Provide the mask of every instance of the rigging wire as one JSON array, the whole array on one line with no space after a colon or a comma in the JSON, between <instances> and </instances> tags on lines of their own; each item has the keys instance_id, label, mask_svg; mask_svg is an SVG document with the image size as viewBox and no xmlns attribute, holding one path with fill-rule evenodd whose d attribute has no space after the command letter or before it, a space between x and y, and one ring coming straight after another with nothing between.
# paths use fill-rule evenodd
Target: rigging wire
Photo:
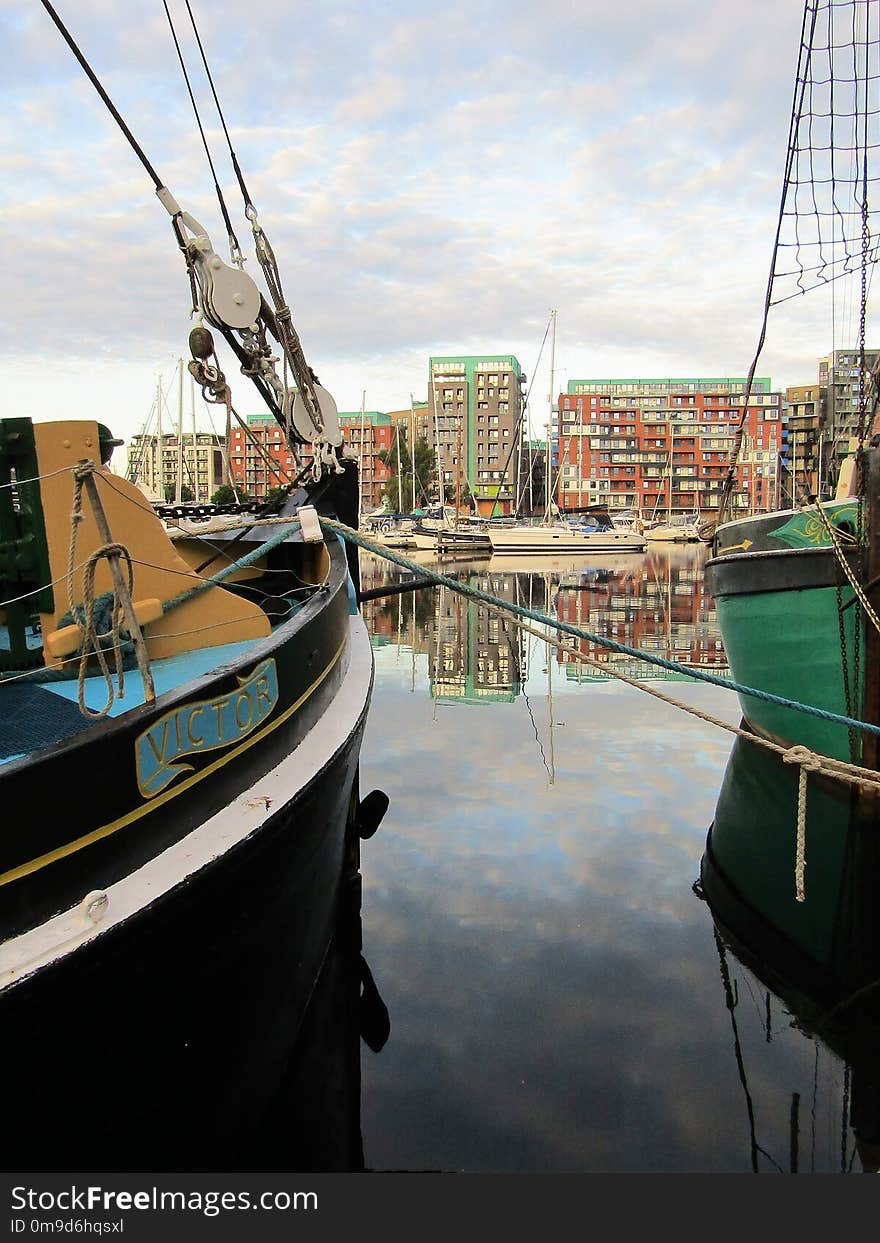
<instances>
[{"instance_id":1,"label":"rigging wire","mask_svg":"<svg viewBox=\"0 0 880 1243\"><path fill-rule=\"evenodd\" d=\"M201 56L207 79L209 83L226 140L232 165L235 172L245 205L245 214L255 211L252 200L246 187L241 169L231 142L229 133L202 43L189 0L185 0L187 11L189 15L195 37Z\"/></svg>"},{"instance_id":2,"label":"rigging wire","mask_svg":"<svg viewBox=\"0 0 880 1243\"><path fill-rule=\"evenodd\" d=\"M245 215L251 225L257 258L272 299L274 314L266 314L268 307L264 307L263 320L281 345L285 370L284 393L289 394L286 372L287 366L291 369L297 389L319 438L323 438L325 430L323 412L315 387L320 382L306 359L298 333L293 323L291 308L286 301L277 261L269 239L258 221L258 214L245 185L244 180L231 140L189 0L186 5L227 143L228 150L245 205ZM295 439L291 423L289 402L285 399L283 410L275 413L283 425L291 442Z\"/></svg>"},{"instance_id":3,"label":"rigging wire","mask_svg":"<svg viewBox=\"0 0 880 1243\"><path fill-rule=\"evenodd\" d=\"M809 64L812 39L816 21L817 9L811 9L807 0L803 15L798 70L796 77L789 131L789 137L777 223L765 295L763 313L757 346L748 373L742 399L742 412L729 455L727 473L722 487L715 524L716 528L724 521L727 506L734 487L736 467L744 435L750 397L756 369L765 342L773 287L777 251L781 235L785 208L794 161L796 132L806 89L806 68L801 78L801 65ZM804 34L807 28L807 16L811 11L813 16L810 25L810 41L805 43Z\"/></svg>"},{"instance_id":4,"label":"rigging wire","mask_svg":"<svg viewBox=\"0 0 880 1243\"><path fill-rule=\"evenodd\" d=\"M41 0L42 4L115 120L153 182L157 190L164 188L161 180L94 72L51 4L48 0Z\"/></svg>"},{"instance_id":5,"label":"rigging wire","mask_svg":"<svg viewBox=\"0 0 880 1243\"><path fill-rule=\"evenodd\" d=\"M160 196L166 187L152 165L73 38L48 0L40 1L113 117L152 181L157 192ZM172 230L186 262L194 310L197 305L196 281L192 263L188 253L186 239L182 224L175 214L171 220Z\"/></svg>"},{"instance_id":6,"label":"rigging wire","mask_svg":"<svg viewBox=\"0 0 880 1243\"><path fill-rule=\"evenodd\" d=\"M502 471L499 492L505 483L507 474L514 452L519 444L520 450L520 463L518 467L517 487L514 489L515 511L519 511L519 486L522 474L521 463L521 439L532 389L552 322L552 314L548 321L538 354L535 366L532 371L532 378L525 392L506 461ZM530 451L529 456L529 476L534 466Z\"/></svg>"},{"instance_id":7,"label":"rigging wire","mask_svg":"<svg viewBox=\"0 0 880 1243\"><path fill-rule=\"evenodd\" d=\"M218 179L199 111L167 0L163 0L163 5L183 76L211 173L220 208L227 231L231 256L234 262L239 266L244 262L241 251Z\"/></svg>"}]
</instances>

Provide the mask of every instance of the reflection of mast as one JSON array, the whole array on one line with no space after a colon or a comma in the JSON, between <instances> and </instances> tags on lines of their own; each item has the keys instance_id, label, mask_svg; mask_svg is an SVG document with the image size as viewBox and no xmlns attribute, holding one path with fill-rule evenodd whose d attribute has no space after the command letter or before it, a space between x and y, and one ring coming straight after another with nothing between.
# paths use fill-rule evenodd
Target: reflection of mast
<instances>
[{"instance_id":1,"label":"reflection of mast","mask_svg":"<svg viewBox=\"0 0 880 1243\"><path fill-rule=\"evenodd\" d=\"M751 1167L753 1173L758 1173L758 1153L765 1151L757 1144L754 1107L746 1076L735 1012L736 1003L731 985L724 946L716 930L713 930L719 958L719 963L725 997L725 1001L730 1017L733 1032L735 1056L740 1080L744 1092L749 1123Z\"/></svg>"},{"instance_id":2,"label":"reflection of mast","mask_svg":"<svg viewBox=\"0 0 880 1243\"><path fill-rule=\"evenodd\" d=\"M411 612L411 636L410 640L411 652L411 692L414 693L415 689L415 682L416 662L415 658L416 646L416 617L415 598L413 598Z\"/></svg>"},{"instance_id":3,"label":"reflection of mast","mask_svg":"<svg viewBox=\"0 0 880 1243\"><path fill-rule=\"evenodd\" d=\"M402 607L403 601L403 593L401 592L398 596L397 640L397 660L399 663L400 654L402 633L403 611Z\"/></svg>"},{"instance_id":4,"label":"reflection of mast","mask_svg":"<svg viewBox=\"0 0 880 1243\"><path fill-rule=\"evenodd\" d=\"M552 671L554 650L550 643L548 633L548 640L546 646L548 685L547 695L549 731L549 784L554 785L555 779L553 701L552 696ZM545 590L545 609L549 616L550 608L550 574L544 574Z\"/></svg>"},{"instance_id":5,"label":"reflection of mast","mask_svg":"<svg viewBox=\"0 0 880 1243\"><path fill-rule=\"evenodd\" d=\"M437 605L435 616L436 639L433 678L433 707L432 718L435 722L437 718L437 683L440 672L441 650L441 632L444 604L444 587L441 583L436 595Z\"/></svg>"},{"instance_id":6,"label":"reflection of mast","mask_svg":"<svg viewBox=\"0 0 880 1243\"><path fill-rule=\"evenodd\" d=\"M552 687L553 650L548 641L547 647L548 687L549 750L550 758L550 778L549 782L552 786L555 782L554 734Z\"/></svg>"}]
</instances>

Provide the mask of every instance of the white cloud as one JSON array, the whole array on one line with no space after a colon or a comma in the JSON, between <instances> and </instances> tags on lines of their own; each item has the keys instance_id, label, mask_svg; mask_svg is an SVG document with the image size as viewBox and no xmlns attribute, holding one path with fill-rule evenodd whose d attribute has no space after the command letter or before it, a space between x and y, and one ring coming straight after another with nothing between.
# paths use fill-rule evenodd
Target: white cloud
<instances>
[{"instance_id":1,"label":"white cloud","mask_svg":"<svg viewBox=\"0 0 880 1243\"><path fill-rule=\"evenodd\" d=\"M490 349L515 353L531 377L551 306L558 308L557 380L600 374L745 374L754 351L772 242L800 18L799 0L631 2L428 4L262 3L254 14L237 0L221 0L196 15L244 178L281 263L285 287L307 354L344 409L358 409L363 389L372 408L398 409L425 392L428 355ZM148 177L41 7L2 0L0 14L6 68L0 145L2 246L6 290L1 327L5 400L48 418L61 391L70 411L93 412L127 436L140 424L133 411L148 408L156 373L187 347L188 289L182 262ZM83 0L58 9L164 182L209 230L218 249L226 242L209 171L162 10L149 17L108 0ZM811 377L831 338L819 311L800 304L769 337L760 371L780 385ZM172 5L218 174L243 247L251 243L223 136L192 40L184 5ZM549 376L546 350L533 391L545 403ZM241 380L235 396L241 409L258 408ZM121 364L115 390L108 360Z\"/></svg>"}]
</instances>

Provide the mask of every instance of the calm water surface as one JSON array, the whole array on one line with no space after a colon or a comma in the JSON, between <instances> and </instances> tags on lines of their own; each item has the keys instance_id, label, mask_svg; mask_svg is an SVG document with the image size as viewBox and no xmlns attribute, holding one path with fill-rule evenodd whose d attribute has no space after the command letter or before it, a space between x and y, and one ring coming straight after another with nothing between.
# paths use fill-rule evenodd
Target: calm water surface
<instances>
[{"instance_id":1,"label":"calm water surface","mask_svg":"<svg viewBox=\"0 0 880 1243\"><path fill-rule=\"evenodd\" d=\"M376 682L361 764L362 791L380 787L391 797L384 823L362 849L364 951L391 1016L391 1036L378 1055L363 1046L362 1132L368 1169L503 1172L690 1172L858 1169L846 1120L847 1069L826 1047L803 1032L785 1007L731 956L720 956L709 910L693 889L734 735L644 692L646 686L735 726L740 710L731 691L671 676L617 654L613 667L642 681L635 687L611 677L608 664L583 665L444 588L364 604L375 647ZM443 562L442 571L538 611L547 610L610 639L724 675L727 671L710 601L702 589L703 547L666 548L585 565L543 561ZM397 581L408 572L365 556L363 588ZM582 642L579 652L597 657L603 649Z\"/></svg>"}]
</instances>

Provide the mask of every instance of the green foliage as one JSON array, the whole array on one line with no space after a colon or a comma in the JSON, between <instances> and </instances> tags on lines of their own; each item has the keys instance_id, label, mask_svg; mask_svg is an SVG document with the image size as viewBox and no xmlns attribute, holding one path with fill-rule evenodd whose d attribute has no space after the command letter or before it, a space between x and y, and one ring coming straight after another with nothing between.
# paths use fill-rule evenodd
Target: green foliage
<instances>
[{"instance_id":1,"label":"green foliage","mask_svg":"<svg viewBox=\"0 0 880 1243\"><path fill-rule=\"evenodd\" d=\"M245 504L250 503L252 499L249 494L238 488L238 497L230 484L224 484L219 486L211 498L210 504L221 505L235 504L237 501Z\"/></svg>"},{"instance_id":2,"label":"green foliage","mask_svg":"<svg viewBox=\"0 0 880 1243\"><path fill-rule=\"evenodd\" d=\"M289 489L284 486L275 486L268 491L265 504L269 508L275 512L280 512L284 505L289 495Z\"/></svg>"},{"instance_id":3,"label":"green foliage","mask_svg":"<svg viewBox=\"0 0 880 1243\"><path fill-rule=\"evenodd\" d=\"M463 476L460 480L458 490L460 508L469 507L473 508L473 498L471 490ZM445 500L454 504L456 497L456 487L454 481L445 483L444 487L445 493Z\"/></svg>"},{"instance_id":4,"label":"green foliage","mask_svg":"<svg viewBox=\"0 0 880 1243\"><path fill-rule=\"evenodd\" d=\"M165 501L170 504L175 502L176 498L176 485L170 484L166 484L164 490ZM181 503L187 503L192 502L195 498L192 489L184 483L181 488Z\"/></svg>"},{"instance_id":5,"label":"green foliage","mask_svg":"<svg viewBox=\"0 0 880 1243\"><path fill-rule=\"evenodd\" d=\"M423 437L417 437L412 457L402 434L399 441L400 457L400 487L397 474L398 454L397 445L378 454L379 459L394 472L382 486L382 497L392 510L397 511L400 506L401 492L403 512L407 512L412 508L413 492L413 456L415 460L415 507L417 508L436 495L436 457L433 449Z\"/></svg>"}]
</instances>

